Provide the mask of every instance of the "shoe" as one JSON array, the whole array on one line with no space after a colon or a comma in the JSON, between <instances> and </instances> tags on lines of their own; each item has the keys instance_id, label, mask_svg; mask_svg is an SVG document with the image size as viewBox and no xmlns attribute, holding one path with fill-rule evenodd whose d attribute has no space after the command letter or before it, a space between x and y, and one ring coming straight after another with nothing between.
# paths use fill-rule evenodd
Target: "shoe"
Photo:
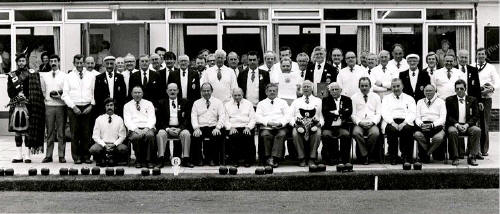
<instances>
[{"instance_id":1,"label":"shoe","mask_svg":"<svg viewBox=\"0 0 500 214\"><path fill-rule=\"evenodd\" d=\"M42 163L46 163L53 162L53 161L52 157L46 157L40 162Z\"/></svg>"},{"instance_id":2,"label":"shoe","mask_svg":"<svg viewBox=\"0 0 500 214\"><path fill-rule=\"evenodd\" d=\"M154 164L152 163L148 163L147 166L147 168L152 169L154 168Z\"/></svg>"},{"instance_id":3,"label":"shoe","mask_svg":"<svg viewBox=\"0 0 500 214\"><path fill-rule=\"evenodd\" d=\"M136 163L135 166L135 168L142 168L142 164L138 163Z\"/></svg>"},{"instance_id":4,"label":"shoe","mask_svg":"<svg viewBox=\"0 0 500 214\"><path fill-rule=\"evenodd\" d=\"M488 156L490 154L486 153L482 153L482 156Z\"/></svg>"},{"instance_id":5,"label":"shoe","mask_svg":"<svg viewBox=\"0 0 500 214\"><path fill-rule=\"evenodd\" d=\"M305 167L306 165L306 161L303 159L302 159L299 164L300 167Z\"/></svg>"},{"instance_id":6,"label":"shoe","mask_svg":"<svg viewBox=\"0 0 500 214\"><path fill-rule=\"evenodd\" d=\"M454 159L452 162L453 167L454 166L458 166L459 164L459 159Z\"/></svg>"},{"instance_id":7,"label":"shoe","mask_svg":"<svg viewBox=\"0 0 500 214\"><path fill-rule=\"evenodd\" d=\"M23 161L23 159L14 159L13 158L12 163L22 163Z\"/></svg>"},{"instance_id":8,"label":"shoe","mask_svg":"<svg viewBox=\"0 0 500 214\"><path fill-rule=\"evenodd\" d=\"M113 159L109 159L107 163L107 166L112 167L116 166L115 165L115 161Z\"/></svg>"},{"instance_id":9,"label":"shoe","mask_svg":"<svg viewBox=\"0 0 500 214\"><path fill-rule=\"evenodd\" d=\"M194 167L194 163L193 165L188 158L184 158L181 164L183 167L192 168Z\"/></svg>"},{"instance_id":10,"label":"shoe","mask_svg":"<svg viewBox=\"0 0 500 214\"><path fill-rule=\"evenodd\" d=\"M477 155L476 154L475 159L480 160L484 160L484 157L481 155Z\"/></svg>"},{"instance_id":11,"label":"shoe","mask_svg":"<svg viewBox=\"0 0 500 214\"><path fill-rule=\"evenodd\" d=\"M397 162L395 158L391 158L390 163L392 165L397 165Z\"/></svg>"},{"instance_id":12,"label":"shoe","mask_svg":"<svg viewBox=\"0 0 500 214\"><path fill-rule=\"evenodd\" d=\"M267 159L266 163L268 166L272 166L276 163L274 163L274 159L271 157Z\"/></svg>"},{"instance_id":13,"label":"shoe","mask_svg":"<svg viewBox=\"0 0 500 214\"><path fill-rule=\"evenodd\" d=\"M364 159L363 165L369 165L370 163L369 159L370 158L366 157Z\"/></svg>"},{"instance_id":14,"label":"shoe","mask_svg":"<svg viewBox=\"0 0 500 214\"><path fill-rule=\"evenodd\" d=\"M74 164L82 164L82 161L80 160L76 160L75 159Z\"/></svg>"},{"instance_id":15,"label":"shoe","mask_svg":"<svg viewBox=\"0 0 500 214\"><path fill-rule=\"evenodd\" d=\"M475 158L473 158L469 157L467 161L469 165L474 166L478 166L478 165Z\"/></svg>"},{"instance_id":16,"label":"shoe","mask_svg":"<svg viewBox=\"0 0 500 214\"><path fill-rule=\"evenodd\" d=\"M66 162L65 158L59 158L59 163L66 163Z\"/></svg>"},{"instance_id":17,"label":"shoe","mask_svg":"<svg viewBox=\"0 0 500 214\"><path fill-rule=\"evenodd\" d=\"M24 163L32 163L31 159L26 159L25 158Z\"/></svg>"},{"instance_id":18,"label":"shoe","mask_svg":"<svg viewBox=\"0 0 500 214\"><path fill-rule=\"evenodd\" d=\"M122 162L118 162L117 165L120 166L126 166L127 164L127 162L125 161L120 161Z\"/></svg>"},{"instance_id":19,"label":"shoe","mask_svg":"<svg viewBox=\"0 0 500 214\"><path fill-rule=\"evenodd\" d=\"M315 160L309 160L308 162L308 166L312 167L310 166L316 166L315 162L313 161Z\"/></svg>"},{"instance_id":20,"label":"shoe","mask_svg":"<svg viewBox=\"0 0 500 214\"><path fill-rule=\"evenodd\" d=\"M212 160L209 161L209 166L215 166L215 162Z\"/></svg>"},{"instance_id":21,"label":"shoe","mask_svg":"<svg viewBox=\"0 0 500 214\"><path fill-rule=\"evenodd\" d=\"M334 166L337 165L338 161L335 159L331 159L327 161L326 160L326 164L330 166Z\"/></svg>"},{"instance_id":22,"label":"shoe","mask_svg":"<svg viewBox=\"0 0 500 214\"><path fill-rule=\"evenodd\" d=\"M202 162L201 160L195 164L197 165L195 166L204 166L203 160Z\"/></svg>"},{"instance_id":23,"label":"shoe","mask_svg":"<svg viewBox=\"0 0 500 214\"><path fill-rule=\"evenodd\" d=\"M141 167L146 168L148 167L148 164L146 163L141 163Z\"/></svg>"},{"instance_id":24,"label":"shoe","mask_svg":"<svg viewBox=\"0 0 500 214\"><path fill-rule=\"evenodd\" d=\"M89 159L85 159L87 160L84 160L84 163L88 164L92 164L93 162L93 161Z\"/></svg>"},{"instance_id":25,"label":"shoe","mask_svg":"<svg viewBox=\"0 0 500 214\"><path fill-rule=\"evenodd\" d=\"M158 168L163 168L164 166L164 157L159 157L157 162L158 162L156 166Z\"/></svg>"}]
</instances>

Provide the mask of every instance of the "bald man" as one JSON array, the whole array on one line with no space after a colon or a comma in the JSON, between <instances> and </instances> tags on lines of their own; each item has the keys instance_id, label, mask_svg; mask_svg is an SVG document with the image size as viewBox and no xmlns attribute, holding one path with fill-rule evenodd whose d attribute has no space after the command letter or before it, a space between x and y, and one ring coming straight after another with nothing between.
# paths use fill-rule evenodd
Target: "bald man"
<instances>
[{"instance_id":1,"label":"bald man","mask_svg":"<svg viewBox=\"0 0 500 214\"><path fill-rule=\"evenodd\" d=\"M229 134L229 144L231 148L231 160L234 166L244 165L246 167L250 167L255 161L255 147L253 130L255 126L255 113L253 103L243 98L243 90L240 88L235 88L232 92L232 101L225 103L225 108L227 115L225 123L225 127Z\"/></svg>"},{"instance_id":2,"label":"bald man","mask_svg":"<svg viewBox=\"0 0 500 214\"><path fill-rule=\"evenodd\" d=\"M190 120L190 106L187 100L178 97L179 90L177 84L171 82L167 87L167 93L168 97L159 101L159 105L157 113L157 121L156 125L158 132L156 136L158 151L158 162L156 166L160 168L164 166L165 164L170 162L170 152L168 143L168 139L179 138L182 146L182 154L176 154L176 148L179 145L174 145L174 152L173 156L181 156L182 160L181 162L182 166L191 168L194 166L191 162L190 157L191 135L190 131L191 127Z\"/></svg>"}]
</instances>

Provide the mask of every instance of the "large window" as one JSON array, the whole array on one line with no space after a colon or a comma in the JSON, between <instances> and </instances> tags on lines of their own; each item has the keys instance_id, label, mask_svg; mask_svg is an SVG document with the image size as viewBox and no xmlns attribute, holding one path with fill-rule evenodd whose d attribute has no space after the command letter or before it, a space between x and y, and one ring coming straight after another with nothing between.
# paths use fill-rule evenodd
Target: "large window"
<instances>
[{"instance_id":1,"label":"large window","mask_svg":"<svg viewBox=\"0 0 500 214\"><path fill-rule=\"evenodd\" d=\"M52 54L56 54L60 55L60 28L51 26L35 26L31 27L16 27L16 53L25 53L28 58L28 64L31 69L38 70L43 66L42 57L41 58L42 53L46 52L50 55Z\"/></svg>"},{"instance_id":2,"label":"large window","mask_svg":"<svg viewBox=\"0 0 500 214\"><path fill-rule=\"evenodd\" d=\"M10 43L11 39L11 29L9 25L0 25L0 74L6 73L10 72L11 60L11 53L10 55L11 45Z\"/></svg>"},{"instance_id":3,"label":"large window","mask_svg":"<svg viewBox=\"0 0 500 214\"><path fill-rule=\"evenodd\" d=\"M326 26L326 47L329 55L334 48L340 48L345 53L348 51L352 51L358 55L362 52L370 50L370 37L369 26L338 25L340 26Z\"/></svg>"},{"instance_id":4,"label":"large window","mask_svg":"<svg viewBox=\"0 0 500 214\"><path fill-rule=\"evenodd\" d=\"M426 14L427 20L472 20L472 9L427 9Z\"/></svg>"},{"instance_id":5,"label":"large window","mask_svg":"<svg viewBox=\"0 0 500 214\"><path fill-rule=\"evenodd\" d=\"M169 49L173 52L178 56L184 54L188 55L190 59L194 59L197 55L199 51L203 49L207 49L213 52L217 49L217 25L191 24L171 24L169 33Z\"/></svg>"},{"instance_id":6,"label":"large window","mask_svg":"<svg viewBox=\"0 0 500 214\"><path fill-rule=\"evenodd\" d=\"M224 20L267 20L268 18L268 13L267 9L222 9L221 12L221 19Z\"/></svg>"},{"instance_id":7,"label":"large window","mask_svg":"<svg viewBox=\"0 0 500 214\"><path fill-rule=\"evenodd\" d=\"M325 9L324 12L324 19L327 20L371 20L371 10L369 9Z\"/></svg>"},{"instance_id":8,"label":"large window","mask_svg":"<svg viewBox=\"0 0 500 214\"><path fill-rule=\"evenodd\" d=\"M165 20L165 10L163 9L121 9L117 11L117 16L118 20Z\"/></svg>"},{"instance_id":9,"label":"large window","mask_svg":"<svg viewBox=\"0 0 500 214\"><path fill-rule=\"evenodd\" d=\"M428 31L428 52L432 51L437 53L438 57L439 66L442 67L444 66L444 56L447 54L456 54L458 50L465 49L471 53L471 26L429 26Z\"/></svg>"},{"instance_id":10,"label":"large window","mask_svg":"<svg viewBox=\"0 0 500 214\"><path fill-rule=\"evenodd\" d=\"M485 40L484 38L487 57L490 63L499 63L499 28L498 26L496 27L485 27L484 32Z\"/></svg>"},{"instance_id":11,"label":"large window","mask_svg":"<svg viewBox=\"0 0 500 214\"><path fill-rule=\"evenodd\" d=\"M378 52L383 49L386 50L391 51L392 47L395 43L399 43L404 47L404 51L405 55L412 53L422 55L422 24L377 24L376 34L377 38L376 39Z\"/></svg>"},{"instance_id":12,"label":"large window","mask_svg":"<svg viewBox=\"0 0 500 214\"><path fill-rule=\"evenodd\" d=\"M16 10L15 13L15 21L61 21L61 10Z\"/></svg>"},{"instance_id":13,"label":"large window","mask_svg":"<svg viewBox=\"0 0 500 214\"><path fill-rule=\"evenodd\" d=\"M223 34L223 49L227 51L233 51L240 55L247 52L251 50L259 52L259 56L262 56L263 51L266 50L267 32L266 26L258 27L260 26L251 26L247 27L235 26L225 26Z\"/></svg>"},{"instance_id":14,"label":"large window","mask_svg":"<svg viewBox=\"0 0 500 214\"><path fill-rule=\"evenodd\" d=\"M315 46L320 46L320 28L319 24L275 24L274 27L275 40L274 41L276 51L279 47L288 46L292 49L292 59L294 59L298 53L304 52L310 55Z\"/></svg>"}]
</instances>

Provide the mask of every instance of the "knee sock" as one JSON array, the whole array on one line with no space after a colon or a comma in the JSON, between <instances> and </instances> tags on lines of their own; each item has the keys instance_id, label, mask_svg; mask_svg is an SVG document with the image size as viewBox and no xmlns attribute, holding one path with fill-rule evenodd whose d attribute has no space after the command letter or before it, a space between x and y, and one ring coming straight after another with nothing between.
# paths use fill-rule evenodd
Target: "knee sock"
<instances>
[{"instance_id":1,"label":"knee sock","mask_svg":"<svg viewBox=\"0 0 500 214\"><path fill-rule=\"evenodd\" d=\"M16 147L17 153L17 155L14 159L20 160L18 159L23 159L22 151L22 147L20 146L18 147Z\"/></svg>"},{"instance_id":2,"label":"knee sock","mask_svg":"<svg viewBox=\"0 0 500 214\"><path fill-rule=\"evenodd\" d=\"M18 135L20 136L15 136L15 139L16 147L21 147L22 146L23 138L22 140L22 135Z\"/></svg>"},{"instance_id":3,"label":"knee sock","mask_svg":"<svg viewBox=\"0 0 500 214\"><path fill-rule=\"evenodd\" d=\"M29 147L24 147L25 149L24 148L25 151L24 158L27 159L31 160L31 152Z\"/></svg>"}]
</instances>

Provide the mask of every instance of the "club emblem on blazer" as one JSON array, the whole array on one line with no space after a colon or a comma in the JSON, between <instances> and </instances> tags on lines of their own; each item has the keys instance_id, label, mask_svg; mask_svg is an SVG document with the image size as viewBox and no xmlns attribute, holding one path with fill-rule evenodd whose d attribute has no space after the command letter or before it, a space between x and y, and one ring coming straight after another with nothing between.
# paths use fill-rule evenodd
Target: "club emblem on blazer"
<instances>
[{"instance_id":1,"label":"club emblem on blazer","mask_svg":"<svg viewBox=\"0 0 500 214\"><path fill-rule=\"evenodd\" d=\"M420 90L423 91L424 90L424 86L420 86Z\"/></svg>"},{"instance_id":2,"label":"club emblem on blazer","mask_svg":"<svg viewBox=\"0 0 500 214\"><path fill-rule=\"evenodd\" d=\"M192 85L192 89L196 89L196 84L193 83ZM193 80L194 80L194 79L193 78Z\"/></svg>"},{"instance_id":3,"label":"club emblem on blazer","mask_svg":"<svg viewBox=\"0 0 500 214\"><path fill-rule=\"evenodd\" d=\"M262 74L259 74L259 80L262 80L263 78Z\"/></svg>"}]
</instances>

